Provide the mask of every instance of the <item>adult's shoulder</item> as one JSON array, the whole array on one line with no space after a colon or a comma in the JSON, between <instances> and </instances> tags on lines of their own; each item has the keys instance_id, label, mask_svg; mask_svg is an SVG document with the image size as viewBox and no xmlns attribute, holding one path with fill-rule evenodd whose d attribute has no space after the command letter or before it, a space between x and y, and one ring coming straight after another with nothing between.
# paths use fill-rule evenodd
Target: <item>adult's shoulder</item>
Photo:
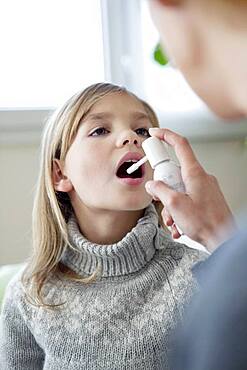
<instances>
[{"instance_id":1,"label":"adult's shoulder","mask_svg":"<svg viewBox=\"0 0 247 370\"><path fill-rule=\"evenodd\" d=\"M182 368L188 370L215 369L236 370L245 368L247 359L246 353L247 327L246 317L247 303L247 292L246 287L247 271L246 267L247 253L247 230L239 233L219 247L216 251L212 253L198 271L201 285L200 293L193 302L188 313L183 331L179 332L177 338L178 338L177 349L173 356L173 368L178 370Z\"/></svg>"},{"instance_id":2,"label":"adult's shoulder","mask_svg":"<svg viewBox=\"0 0 247 370\"><path fill-rule=\"evenodd\" d=\"M235 235L230 239L225 242L216 249L209 257L205 262L195 265L194 269L194 273L201 285L203 285L208 282L206 281L210 278L214 279L214 275L218 276L220 271L222 271L222 276L224 274L228 276L230 271L238 271L238 275L232 274L230 279L235 279L235 276L238 276L241 270L245 274L246 269L247 251L247 231L244 230Z\"/></svg>"}]
</instances>

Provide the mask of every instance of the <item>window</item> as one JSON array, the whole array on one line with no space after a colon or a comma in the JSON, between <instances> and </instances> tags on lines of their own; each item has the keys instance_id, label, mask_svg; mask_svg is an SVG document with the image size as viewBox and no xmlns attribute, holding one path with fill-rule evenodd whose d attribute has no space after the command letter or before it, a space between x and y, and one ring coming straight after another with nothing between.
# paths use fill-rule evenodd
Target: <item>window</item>
<instances>
[{"instance_id":1,"label":"window","mask_svg":"<svg viewBox=\"0 0 247 370\"><path fill-rule=\"evenodd\" d=\"M191 89L178 70L168 67L163 67L154 62L152 53L159 39L159 35L150 17L147 0L101 0L106 9L103 19L103 28L105 32L105 44L107 51L107 60L111 63L110 68L106 69L108 79L116 83L124 85L151 104L157 113L162 127L168 127L186 136L191 140L219 140L244 138L247 134L246 120L236 125L227 125L214 115Z\"/></svg>"},{"instance_id":2,"label":"window","mask_svg":"<svg viewBox=\"0 0 247 370\"><path fill-rule=\"evenodd\" d=\"M76 91L96 82L105 80L125 86L150 103L158 114L161 126L170 128L186 136L191 140L242 138L247 136L247 126L245 121L237 125L227 125L213 115L204 104L193 92L178 71L170 67L161 67L153 59L152 53L159 37L150 17L147 0L22 0L0 0L0 32L1 36L0 87L0 142L11 141L14 133L17 141L21 136L25 141L29 136L25 133L32 131L35 137L39 138L40 128L50 109L62 103Z\"/></svg>"},{"instance_id":3,"label":"window","mask_svg":"<svg viewBox=\"0 0 247 370\"><path fill-rule=\"evenodd\" d=\"M147 100L154 106L159 116L162 125L173 129L190 138L191 140L196 139L205 140L209 139L236 138L242 137L247 134L247 129L246 120L237 125L227 125L211 112L209 110L203 101L194 93L178 70L169 66L161 66L153 59L153 51L156 45L159 41L159 35L152 21L148 7L148 0L140 0L141 29L144 87Z\"/></svg>"},{"instance_id":4,"label":"window","mask_svg":"<svg viewBox=\"0 0 247 370\"><path fill-rule=\"evenodd\" d=\"M184 112L199 109L204 105L200 99L198 98L187 84L180 72L168 65L164 66L159 65L153 58L153 51L156 45L159 41L159 35L151 19L147 1L141 1L141 16L143 56L144 77L145 89L148 99L151 104L155 105L157 109L168 112Z\"/></svg>"},{"instance_id":5,"label":"window","mask_svg":"<svg viewBox=\"0 0 247 370\"><path fill-rule=\"evenodd\" d=\"M0 108L21 108L54 107L61 103L78 90L92 83L104 80L104 64L101 17L101 5L100 0L92 0L88 1L80 0L0 0L0 26L1 42L0 83Z\"/></svg>"}]
</instances>

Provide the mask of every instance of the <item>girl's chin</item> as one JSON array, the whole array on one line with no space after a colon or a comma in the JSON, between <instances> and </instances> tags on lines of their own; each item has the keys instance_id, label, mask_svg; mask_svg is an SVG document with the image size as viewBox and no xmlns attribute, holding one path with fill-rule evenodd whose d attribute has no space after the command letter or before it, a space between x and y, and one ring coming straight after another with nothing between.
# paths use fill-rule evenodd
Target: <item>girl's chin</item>
<instances>
[{"instance_id":1,"label":"girl's chin","mask_svg":"<svg viewBox=\"0 0 247 370\"><path fill-rule=\"evenodd\" d=\"M152 203L152 198L150 197L143 197L139 199L136 199L136 197L131 198L133 199L123 199L122 201L119 199L117 207L121 209L122 210L126 210L135 211L140 210L145 208L150 204Z\"/></svg>"}]
</instances>

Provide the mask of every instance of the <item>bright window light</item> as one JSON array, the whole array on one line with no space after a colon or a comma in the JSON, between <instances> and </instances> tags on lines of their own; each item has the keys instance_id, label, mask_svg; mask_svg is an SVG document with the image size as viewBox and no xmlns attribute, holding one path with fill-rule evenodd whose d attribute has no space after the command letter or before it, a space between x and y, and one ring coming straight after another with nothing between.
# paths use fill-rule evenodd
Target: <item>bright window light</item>
<instances>
[{"instance_id":1,"label":"bright window light","mask_svg":"<svg viewBox=\"0 0 247 370\"><path fill-rule=\"evenodd\" d=\"M145 92L148 100L155 108L163 112L179 112L195 110L204 106L204 104L191 89L186 82L179 71L168 65L164 66L159 65L153 58L153 51L156 45L159 41L159 35L151 19L148 7L148 2L144 0L141 3L142 36L142 38L144 73Z\"/></svg>"},{"instance_id":2,"label":"bright window light","mask_svg":"<svg viewBox=\"0 0 247 370\"><path fill-rule=\"evenodd\" d=\"M101 22L101 9L100 0L35 0L0 0L0 25L1 51L0 74L0 108L49 107L57 106L77 91L93 83L104 80L104 69L103 42Z\"/></svg>"}]
</instances>

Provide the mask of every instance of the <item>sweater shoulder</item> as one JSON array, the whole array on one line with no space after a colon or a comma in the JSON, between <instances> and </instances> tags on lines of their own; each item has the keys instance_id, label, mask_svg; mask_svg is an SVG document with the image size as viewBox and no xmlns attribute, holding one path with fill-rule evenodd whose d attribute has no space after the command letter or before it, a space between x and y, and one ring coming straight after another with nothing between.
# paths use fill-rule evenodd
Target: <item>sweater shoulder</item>
<instances>
[{"instance_id":1,"label":"sweater shoulder","mask_svg":"<svg viewBox=\"0 0 247 370\"><path fill-rule=\"evenodd\" d=\"M3 305L7 303L5 302L11 302L14 304L15 304L24 298L24 290L22 284L22 276L25 266L24 266L11 278L6 287L4 296Z\"/></svg>"},{"instance_id":2,"label":"sweater shoulder","mask_svg":"<svg viewBox=\"0 0 247 370\"><path fill-rule=\"evenodd\" d=\"M11 325L19 325L19 319L22 321L25 316L23 307L25 307L25 295L21 280L22 278L23 268L14 275L8 283L6 288L4 294L3 300L1 308L1 323L7 323Z\"/></svg>"},{"instance_id":3,"label":"sweater shoulder","mask_svg":"<svg viewBox=\"0 0 247 370\"><path fill-rule=\"evenodd\" d=\"M30 287L25 285L26 284L22 280L23 275L26 265L21 270L17 272L9 282L6 288L3 301L2 308L2 313L3 315L7 314L8 316L9 311L16 310L28 321L32 319L37 314L39 306L33 304L32 297L29 297ZM52 278L44 284L42 288L42 296L45 302L49 304L55 304L60 302L59 291L61 291L59 282L56 278Z\"/></svg>"}]
</instances>

